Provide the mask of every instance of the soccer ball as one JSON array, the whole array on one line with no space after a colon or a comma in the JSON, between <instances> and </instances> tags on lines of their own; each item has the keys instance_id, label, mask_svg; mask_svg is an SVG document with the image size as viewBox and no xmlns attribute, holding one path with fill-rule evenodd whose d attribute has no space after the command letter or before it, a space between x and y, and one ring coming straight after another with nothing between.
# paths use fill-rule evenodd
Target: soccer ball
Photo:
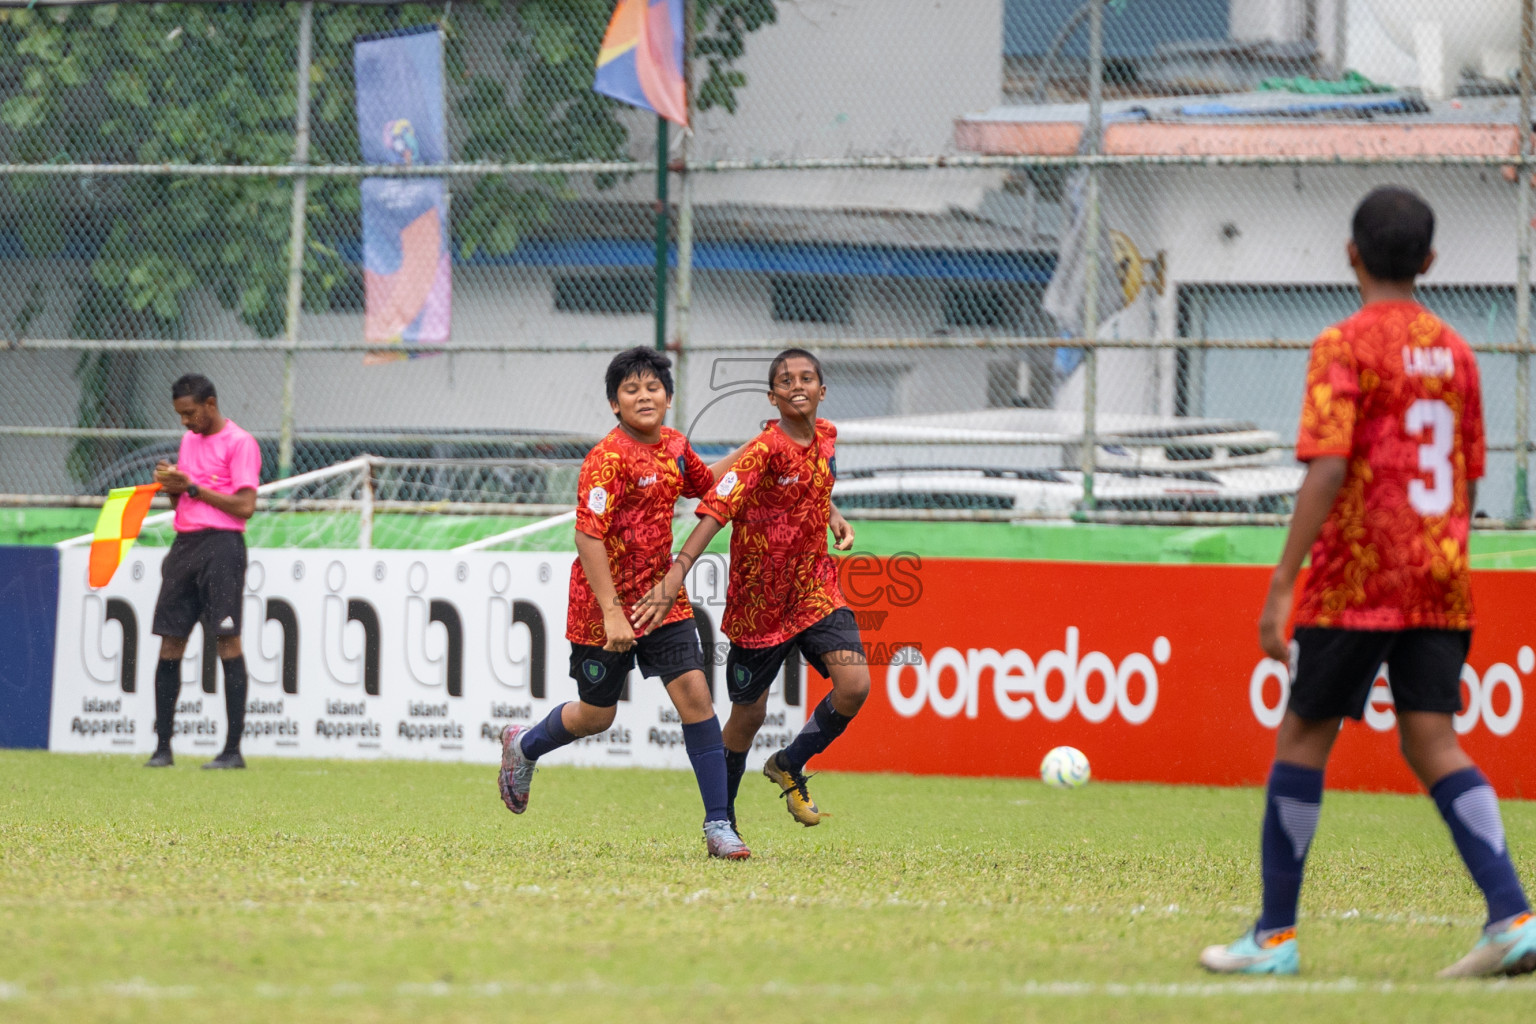
<instances>
[{"instance_id":1,"label":"soccer ball","mask_svg":"<svg viewBox=\"0 0 1536 1024\"><path fill-rule=\"evenodd\" d=\"M1071 789L1079 788L1089 781L1091 774L1090 762L1081 751L1071 746L1058 746L1047 753L1040 766L1040 775L1043 782L1052 787Z\"/></svg>"}]
</instances>

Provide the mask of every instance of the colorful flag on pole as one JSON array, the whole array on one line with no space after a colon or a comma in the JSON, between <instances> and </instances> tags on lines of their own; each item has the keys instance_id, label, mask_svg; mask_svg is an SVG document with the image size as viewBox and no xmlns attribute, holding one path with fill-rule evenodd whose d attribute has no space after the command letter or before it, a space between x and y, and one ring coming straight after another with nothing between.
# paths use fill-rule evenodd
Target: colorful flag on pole
<instances>
[{"instance_id":1,"label":"colorful flag on pole","mask_svg":"<svg viewBox=\"0 0 1536 1024\"><path fill-rule=\"evenodd\" d=\"M594 90L634 106L649 110L680 125L688 124L683 70L684 18L685 0L619 0L610 22L598 56Z\"/></svg>"},{"instance_id":2,"label":"colorful flag on pole","mask_svg":"<svg viewBox=\"0 0 1536 1024\"><path fill-rule=\"evenodd\" d=\"M438 178L365 177L361 186L365 301L364 340L397 348L368 354L367 363L427 354L416 346L447 344L450 332L451 294L451 253L449 243L448 196L445 182ZM436 164L448 161L444 96L443 41L441 29L435 26L356 41L354 54L358 124L362 154L367 163Z\"/></svg>"},{"instance_id":3,"label":"colorful flag on pole","mask_svg":"<svg viewBox=\"0 0 1536 1024\"><path fill-rule=\"evenodd\" d=\"M101 588L109 583L117 568L137 538L153 497L161 489L158 483L112 489L97 521L89 559L88 581L91 588Z\"/></svg>"}]
</instances>

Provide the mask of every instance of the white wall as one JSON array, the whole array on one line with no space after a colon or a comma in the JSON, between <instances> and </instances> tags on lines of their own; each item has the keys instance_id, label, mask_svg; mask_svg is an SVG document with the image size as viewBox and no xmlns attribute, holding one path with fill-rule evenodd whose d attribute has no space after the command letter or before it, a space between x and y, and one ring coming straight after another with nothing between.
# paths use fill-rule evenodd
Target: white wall
<instances>
[{"instance_id":1,"label":"white wall","mask_svg":"<svg viewBox=\"0 0 1536 1024\"><path fill-rule=\"evenodd\" d=\"M745 56L736 66L747 77L735 115L718 109L699 114L693 138L693 158L699 161L891 155L934 155L954 152L954 121L962 115L992 108L1000 102L1002 75L1002 0L924 0L920 3L885 0L781 0L778 21L747 37ZM914 172L822 173L796 171L697 176L696 201L836 208L870 208L941 212L953 206L975 209L985 191L1002 180L995 172L931 175ZM654 159L654 118L636 113L628 118L634 159ZM635 198L646 198L652 186L648 179L623 185Z\"/></svg>"}]
</instances>

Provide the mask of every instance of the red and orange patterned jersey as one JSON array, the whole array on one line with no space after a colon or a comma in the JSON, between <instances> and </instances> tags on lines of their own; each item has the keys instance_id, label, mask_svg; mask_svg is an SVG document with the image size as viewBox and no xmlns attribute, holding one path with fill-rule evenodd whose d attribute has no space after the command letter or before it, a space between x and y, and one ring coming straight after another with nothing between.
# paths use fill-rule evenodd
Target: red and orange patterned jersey
<instances>
[{"instance_id":1,"label":"red and orange patterned jersey","mask_svg":"<svg viewBox=\"0 0 1536 1024\"><path fill-rule=\"evenodd\" d=\"M701 497L714 485L711 470L690 446L685 434L663 427L659 444L640 444L617 426L586 455L578 481L576 531L604 541L615 589L627 613L663 577L672 563L672 521L678 496ZM569 589L567 637L571 642L601 647L606 641L602 612L579 559L573 563ZM693 614L685 589L680 590L676 601L660 626L689 619Z\"/></svg>"},{"instance_id":2,"label":"red and orange patterned jersey","mask_svg":"<svg viewBox=\"0 0 1536 1024\"><path fill-rule=\"evenodd\" d=\"M1469 483L1485 473L1485 443L1479 376L1474 354L1456 332L1416 302L1374 302L1319 336L1312 348L1297 448L1298 460L1340 455L1348 459L1346 480L1311 552L1311 566L1296 613L1296 624L1367 630L1421 628L1470 629L1474 625L1468 563Z\"/></svg>"},{"instance_id":3,"label":"red and orange patterned jersey","mask_svg":"<svg viewBox=\"0 0 1536 1024\"><path fill-rule=\"evenodd\" d=\"M817 418L813 443L803 447L789 438L774 420L752 441L699 506L698 514L733 523L729 585L721 630L741 647L760 648L781 644L846 604L838 583L836 564L828 553L828 528L835 471L835 426Z\"/></svg>"}]
</instances>

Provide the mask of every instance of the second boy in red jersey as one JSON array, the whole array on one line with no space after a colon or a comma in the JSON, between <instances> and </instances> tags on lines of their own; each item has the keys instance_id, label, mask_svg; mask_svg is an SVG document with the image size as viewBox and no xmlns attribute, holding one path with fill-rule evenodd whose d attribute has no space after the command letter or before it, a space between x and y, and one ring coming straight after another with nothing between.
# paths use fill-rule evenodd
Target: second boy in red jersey
<instances>
[{"instance_id":1,"label":"second boy in red jersey","mask_svg":"<svg viewBox=\"0 0 1536 1024\"><path fill-rule=\"evenodd\" d=\"M1259 621L1261 647L1273 658L1291 661L1289 705L1279 729L1261 833L1262 912L1251 931L1231 944L1206 948L1200 962L1213 972L1290 974L1298 972L1296 913L1305 860L1320 814L1324 770L1344 716L1360 719L1380 666L1387 665L1404 758L1432 797L1487 905L1487 925L1472 951L1440 974L1445 977L1524 973L1536 969L1536 923L1510 858L1495 792L1458 743L1452 716L1461 709L1461 674L1474 626L1467 549L1476 480L1484 474L1485 450L1479 377L1474 354L1454 330L1414 300L1414 279L1432 264L1433 212L1420 197L1404 188L1374 189L1356 209L1347 251L1361 290L1362 310L1321 334L1312 348L1296 455L1308 465L1285 546ZM1283 633L1296 580L1308 548L1313 566L1297 606L1294 639L1288 650Z\"/></svg>"},{"instance_id":2,"label":"second boy in red jersey","mask_svg":"<svg viewBox=\"0 0 1536 1024\"><path fill-rule=\"evenodd\" d=\"M672 521L678 496L700 497L714 486L714 475L681 433L663 426L673 389L669 359L653 349L635 348L616 355L606 374L607 395L619 424L587 454L579 477L576 528L577 561L571 569L567 633L572 649L570 668L580 699L560 705L534 727L508 726L503 732L503 757L498 782L503 801L515 814L526 810L534 764L540 757L579 738L603 732L612 725L627 676L637 662L642 676L659 676L679 713L685 745L705 806L704 834L710 856L741 860L751 855L729 822L721 731L704 674L704 656L690 605L684 593L659 620L632 625L630 612L667 572L672 563Z\"/></svg>"},{"instance_id":3,"label":"second boy in red jersey","mask_svg":"<svg viewBox=\"0 0 1536 1024\"><path fill-rule=\"evenodd\" d=\"M871 684L857 622L841 592L826 538L830 527L842 551L852 546L853 531L830 504L835 472L835 426L815 416L826 391L819 362L809 351L789 348L770 363L769 399L782 415L745 446L697 510L701 519L662 585L661 600L641 614L647 622L661 614L669 595L681 585L682 575L726 522L732 523L730 577L722 629L731 641L725 670L733 710L724 730L732 822L735 798L753 740L765 719L768 689L793 646L832 683L832 691L812 712L793 743L769 757L763 773L780 787L791 815L807 827L827 816L810 798L802 768L841 735L866 699Z\"/></svg>"}]
</instances>

